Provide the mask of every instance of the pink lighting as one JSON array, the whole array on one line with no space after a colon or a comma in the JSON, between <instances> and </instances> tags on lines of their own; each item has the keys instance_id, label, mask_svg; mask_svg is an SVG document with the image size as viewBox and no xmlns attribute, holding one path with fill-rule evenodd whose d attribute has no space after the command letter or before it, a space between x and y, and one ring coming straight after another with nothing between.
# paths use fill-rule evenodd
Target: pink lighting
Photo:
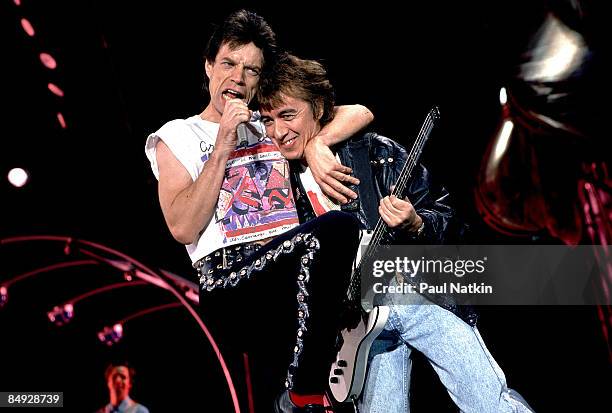
<instances>
[{"instance_id":1,"label":"pink lighting","mask_svg":"<svg viewBox=\"0 0 612 413\"><path fill-rule=\"evenodd\" d=\"M27 19L23 18L21 20L21 25L24 31L31 37L32 37L35 35L35 31L33 27L29 21Z\"/></svg>"},{"instance_id":2,"label":"pink lighting","mask_svg":"<svg viewBox=\"0 0 612 413\"><path fill-rule=\"evenodd\" d=\"M74 314L74 309L72 303L67 303L61 306L55 306L52 310L47 313L48 319L57 326L61 326L66 324L73 318Z\"/></svg>"},{"instance_id":3,"label":"pink lighting","mask_svg":"<svg viewBox=\"0 0 612 413\"><path fill-rule=\"evenodd\" d=\"M120 323L116 323L112 328L107 326L102 331L98 333L98 339L107 345L107 346L111 346L116 343L120 341L123 335L123 328Z\"/></svg>"},{"instance_id":4,"label":"pink lighting","mask_svg":"<svg viewBox=\"0 0 612 413\"><path fill-rule=\"evenodd\" d=\"M48 68L53 70L57 67L57 63L56 61L50 54L46 53L40 53L39 57L43 65Z\"/></svg>"},{"instance_id":5,"label":"pink lighting","mask_svg":"<svg viewBox=\"0 0 612 413\"><path fill-rule=\"evenodd\" d=\"M58 112L57 114L57 118L60 125L63 129L66 129L66 123L64 118L61 112Z\"/></svg>"},{"instance_id":6,"label":"pink lighting","mask_svg":"<svg viewBox=\"0 0 612 413\"><path fill-rule=\"evenodd\" d=\"M62 268L106 263L125 272L129 267L135 266L141 270L136 270L136 275L147 282L171 292L196 322L210 344L212 351L219 363L230 394L235 413L241 412L236 389L230 372L220 349L212 335L193 306L188 303L186 299L177 289L166 282L158 273L139 261L119 251L101 244L81 239L76 240L70 237L50 235L26 235L4 238L0 239L0 245L6 245L36 242L57 242L65 246L72 244L73 248L79 252L96 258L92 259L54 264L25 273L8 280L7 288L13 283L38 274L48 272ZM115 259L109 259L85 250L82 246L94 249L112 255ZM98 338L104 342L104 334L106 330L98 334ZM197 296L197 289L193 294ZM154 310L148 309L147 313ZM112 332L112 328L106 327Z\"/></svg>"},{"instance_id":7,"label":"pink lighting","mask_svg":"<svg viewBox=\"0 0 612 413\"><path fill-rule=\"evenodd\" d=\"M48 89L54 94L60 97L63 97L64 95L64 94L63 90L56 85L52 83L48 83Z\"/></svg>"},{"instance_id":8,"label":"pink lighting","mask_svg":"<svg viewBox=\"0 0 612 413\"><path fill-rule=\"evenodd\" d=\"M0 308L1 308L7 303L8 299L8 291L7 287L3 285L4 286L0 286Z\"/></svg>"}]
</instances>

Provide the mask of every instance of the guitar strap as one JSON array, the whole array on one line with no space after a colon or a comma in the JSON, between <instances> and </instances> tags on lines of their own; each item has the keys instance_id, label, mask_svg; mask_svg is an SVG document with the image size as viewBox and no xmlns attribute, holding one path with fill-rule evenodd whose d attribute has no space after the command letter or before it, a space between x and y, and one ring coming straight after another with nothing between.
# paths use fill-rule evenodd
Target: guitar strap
<instances>
[{"instance_id":1,"label":"guitar strap","mask_svg":"<svg viewBox=\"0 0 612 413\"><path fill-rule=\"evenodd\" d=\"M300 225L317 217L308 198L304 187L300 178L300 172L303 167L298 161L290 161L290 176L291 186L293 190L294 198L300 221Z\"/></svg>"}]
</instances>

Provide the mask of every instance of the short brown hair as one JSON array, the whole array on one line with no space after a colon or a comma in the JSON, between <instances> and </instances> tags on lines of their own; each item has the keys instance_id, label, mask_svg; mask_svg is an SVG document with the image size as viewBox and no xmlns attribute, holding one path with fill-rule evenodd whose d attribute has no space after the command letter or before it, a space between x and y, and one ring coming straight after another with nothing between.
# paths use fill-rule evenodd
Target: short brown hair
<instances>
[{"instance_id":1,"label":"short brown hair","mask_svg":"<svg viewBox=\"0 0 612 413\"><path fill-rule=\"evenodd\" d=\"M310 103L314 116L321 114L320 123L322 127L331 121L334 115L334 103L335 99L333 87L327 76L327 72L321 63L311 60L302 59L290 54L285 54L280 57L272 68L260 80L257 96L261 109L270 110L281 105L282 101L281 93L293 97L301 99Z\"/></svg>"},{"instance_id":2,"label":"short brown hair","mask_svg":"<svg viewBox=\"0 0 612 413\"><path fill-rule=\"evenodd\" d=\"M208 42L204 56L206 61L211 62L215 62L219 50L223 44L227 44L232 50L238 47L252 42L255 46L261 50L264 58L264 64L273 64L277 51L276 35L267 22L260 16L253 12L243 9L231 13L220 26L216 27ZM208 88L209 79L206 75L204 88Z\"/></svg>"}]
</instances>

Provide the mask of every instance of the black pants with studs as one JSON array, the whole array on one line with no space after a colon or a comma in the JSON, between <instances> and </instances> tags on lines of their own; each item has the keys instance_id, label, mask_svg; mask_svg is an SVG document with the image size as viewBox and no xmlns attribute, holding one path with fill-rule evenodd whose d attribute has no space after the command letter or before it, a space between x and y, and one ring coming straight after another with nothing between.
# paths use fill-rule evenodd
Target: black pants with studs
<instances>
[{"instance_id":1,"label":"black pants with studs","mask_svg":"<svg viewBox=\"0 0 612 413\"><path fill-rule=\"evenodd\" d=\"M202 317L218 343L222 354L231 357L247 351L253 364L253 387L256 398L269 398L274 387L276 395L282 385L299 394L322 394L326 389L330 366L335 356L335 345L342 309L342 304L350 278L353 260L358 247L358 222L352 215L337 211L332 211L279 236L250 255L237 261L235 252L228 261L222 254L211 254L208 265L200 269L200 301Z\"/></svg>"}]
</instances>

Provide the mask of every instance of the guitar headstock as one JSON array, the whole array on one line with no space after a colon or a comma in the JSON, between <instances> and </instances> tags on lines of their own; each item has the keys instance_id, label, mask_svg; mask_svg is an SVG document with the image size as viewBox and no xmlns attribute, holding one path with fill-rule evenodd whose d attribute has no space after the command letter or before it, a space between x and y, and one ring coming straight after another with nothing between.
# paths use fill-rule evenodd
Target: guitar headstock
<instances>
[{"instance_id":1,"label":"guitar headstock","mask_svg":"<svg viewBox=\"0 0 612 413\"><path fill-rule=\"evenodd\" d=\"M439 108L436 104L430 111L430 114L433 120L438 121L440 118L440 113Z\"/></svg>"}]
</instances>

